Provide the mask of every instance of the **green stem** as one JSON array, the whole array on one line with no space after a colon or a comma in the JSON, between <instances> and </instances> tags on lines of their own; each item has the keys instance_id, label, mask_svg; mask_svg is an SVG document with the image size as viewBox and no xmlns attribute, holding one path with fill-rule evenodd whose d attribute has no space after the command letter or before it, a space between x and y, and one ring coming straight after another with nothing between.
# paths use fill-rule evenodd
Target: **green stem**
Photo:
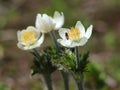
<instances>
[{"instance_id":1,"label":"green stem","mask_svg":"<svg viewBox=\"0 0 120 90\"><path fill-rule=\"evenodd\" d=\"M76 80L77 85L78 89L79 90L84 90L84 77L83 73L81 73L80 78L80 80Z\"/></svg>"},{"instance_id":2,"label":"green stem","mask_svg":"<svg viewBox=\"0 0 120 90\"><path fill-rule=\"evenodd\" d=\"M69 74L67 72L61 71L61 73L64 83L65 90L69 90L69 75L68 77Z\"/></svg>"},{"instance_id":3,"label":"green stem","mask_svg":"<svg viewBox=\"0 0 120 90\"><path fill-rule=\"evenodd\" d=\"M84 90L84 74L82 73L80 74L72 73L73 78L75 81L75 83L77 87L76 86L77 90Z\"/></svg>"},{"instance_id":4,"label":"green stem","mask_svg":"<svg viewBox=\"0 0 120 90\"><path fill-rule=\"evenodd\" d=\"M63 78L64 86L65 90L69 90L69 86L68 77L67 73L61 71L61 74ZM60 55L59 56L60 51L60 48L58 44L56 36L54 32L52 30L51 33L50 33L53 40L55 44L56 50L57 50L58 58Z\"/></svg>"},{"instance_id":5,"label":"green stem","mask_svg":"<svg viewBox=\"0 0 120 90\"><path fill-rule=\"evenodd\" d=\"M80 61L79 55L80 57L78 47L75 47L76 60L76 67L77 69Z\"/></svg>"},{"instance_id":6,"label":"green stem","mask_svg":"<svg viewBox=\"0 0 120 90\"><path fill-rule=\"evenodd\" d=\"M48 89L49 90L53 90L52 83L52 79L50 74L43 74L44 80ZM37 49L33 49L32 54L38 59L36 59L39 63L40 57L41 59L39 52L38 53Z\"/></svg>"},{"instance_id":7,"label":"green stem","mask_svg":"<svg viewBox=\"0 0 120 90\"><path fill-rule=\"evenodd\" d=\"M33 52L32 52L35 57L39 59L38 60L40 59L40 55L38 50L37 49L33 49Z\"/></svg>"},{"instance_id":8,"label":"green stem","mask_svg":"<svg viewBox=\"0 0 120 90\"><path fill-rule=\"evenodd\" d=\"M76 78L75 76L76 83L78 88L78 90L84 90L84 76L83 72L82 73L81 72L79 76L78 74ZM76 69L78 69L80 64L80 56L78 47L75 48L76 60ZM80 78L77 78L78 76Z\"/></svg>"},{"instance_id":9,"label":"green stem","mask_svg":"<svg viewBox=\"0 0 120 90\"><path fill-rule=\"evenodd\" d=\"M50 34L55 44L56 49L59 56L59 52L60 50L59 45L58 45L56 36L54 32L52 31L51 30Z\"/></svg>"},{"instance_id":10,"label":"green stem","mask_svg":"<svg viewBox=\"0 0 120 90\"><path fill-rule=\"evenodd\" d=\"M82 90L84 90L84 85L85 87L84 82L84 73L81 73L81 84Z\"/></svg>"},{"instance_id":11,"label":"green stem","mask_svg":"<svg viewBox=\"0 0 120 90\"><path fill-rule=\"evenodd\" d=\"M51 75L45 74L43 76L47 87L48 89L49 90L53 90L52 81Z\"/></svg>"}]
</instances>

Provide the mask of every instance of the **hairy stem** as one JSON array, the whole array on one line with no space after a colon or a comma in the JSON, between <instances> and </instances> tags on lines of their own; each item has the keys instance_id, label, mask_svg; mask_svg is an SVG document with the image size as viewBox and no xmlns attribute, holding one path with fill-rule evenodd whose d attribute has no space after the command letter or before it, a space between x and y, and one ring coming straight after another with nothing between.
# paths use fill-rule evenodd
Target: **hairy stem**
<instances>
[{"instance_id":1,"label":"hairy stem","mask_svg":"<svg viewBox=\"0 0 120 90\"><path fill-rule=\"evenodd\" d=\"M76 83L77 84L78 90L84 90L84 75L83 72L82 73L80 73L80 75L77 75L77 77L75 77ZM80 54L79 54L79 50L78 47L75 47L75 54L76 54L76 69L80 68L78 66L80 65ZM80 77L78 78L78 77Z\"/></svg>"},{"instance_id":2,"label":"hairy stem","mask_svg":"<svg viewBox=\"0 0 120 90\"><path fill-rule=\"evenodd\" d=\"M45 83L47 87L48 90L53 90L52 81L51 75L45 74L42 76L44 77Z\"/></svg>"},{"instance_id":3,"label":"hairy stem","mask_svg":"<svg viewBox=\"0 0 120 90\"><path fill-rule=\"evenodd\" d=\"M61 73L64 83L65 90L69 90L69 75L68 77L69 74L67 72L61 71Z\"/></svg>"},{"instance_id":4,"label":"hairy stem","mask_svg":"<svg viewBox=\"0 0 120 90\"><path fill-rule=\"evenodd\" d=\"M69 86L68 77L68 73L61 71L60 71L63 78L63 79L65 90L69 90ZM52 30L51 33L50 33L53 40L55 44L56 50L57 50L58 58L60 55L59 56L60 51L60 48L58 44L56 36L54 32Z\"/></svg>"},{"instance_id":5,"label":"hairy stem","mask_svg":"<svg viewBox=\"0 0 120 90\"><path fill-rule=\"evenodd\" d=\"M76 68L78 68L78 64L80 63L80 57L78 47L75 47L76 60Z\"/></svg>"},{"instance_id":6,"label":"hairy stem","mask_svg":"<svg viewBox=\"0 0 120 90\"><path fill-rule=\"evenodd\" d=\"M60 48L57 42L57 39L55 34L52 30L50 34L55 44L56 49L57 51L58 56L59 54Z\"/></svg>"},{"instance_id":7,"label":"hairy stem","mask_svg":"<svg viewBox=\"0 0 120 90\"><path fill-rule=\"evenodd\" d=\"M37 49L33 49L37 57L40 58L40 55Z\"/></svg>"},{"instance_id":8,"label":"hairy stem","mask_svg":"<svg viewBox=\"0 0 120 90\"><path fill-rule=\"evenodd\" d=\"M75 74L77 73L75 73L72 73L73 79L75 80L75 84L77 87L76 86L77 90L84 90L84 74L82 73L77 74L79 73Z\"/></svg>"},{"instance_id":9,"label":"hairy stem","mask_svg":"<svg viewBox=\"0 0 120 90\"><path fill-rule=\"evenodd\" d=\"M84 90L84 76L82 72L80 75L80 80L76 80L76 83L78 88L76 89L80 90Z\"/></svg>"}]
</instances>

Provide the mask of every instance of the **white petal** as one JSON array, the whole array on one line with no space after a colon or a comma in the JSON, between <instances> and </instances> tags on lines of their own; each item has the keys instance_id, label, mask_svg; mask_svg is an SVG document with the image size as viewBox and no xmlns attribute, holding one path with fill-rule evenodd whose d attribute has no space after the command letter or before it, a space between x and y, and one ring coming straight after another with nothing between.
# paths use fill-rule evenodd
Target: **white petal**
<instances>
[{"instance_id":1,"label":"white petal","mask_svg":"<svg viewBox=\"0 0 120 90\"><path fill-rule=\"evenodd\" d=\"M19 46L17 47L23 50L30 50L35 48L40 47L41 43L42 44L44 40L44 34L42 34L42 35L38 41L34 44L30 46L25 46L20 43L22 42L18 42L17 46Z\"/></svg>"},{"instance_id":2,"label":"white petal","mask_svg":"<svg viewBox=\"0 0 120 90\"><path fill-rule=\"evenodd\" d=\"M20 41L21 35L21 31L17 31L17 35L18 41Z\"/></svg>"},{"instance_id":3,"label":"white petal","mask_svg":"<svg viewBox=\"0 0 120 90\"><path fill-rule=\"evenodd\" d=\"M42 34L42 35L38 41L37 40L36 47L41 47L39 46L43 43L44 39L44 34Z\"/></svg>"},{"instance_id":4,"label":"white petal","mask_svg":"<svg viewBox=\"0 0 120 90\"><path fill-rule=\"evenodd\" d=\"M72 41L70 48L71 47L81 46L85 45L88 40L86 37L81 38L79 41Z\"/></svg>"},{"instance_id":5,"label":"white petal","mask_svg":"<svg viewBox=\"0 0 120 90\"><path fill-rule=\"evenodd\" d=\"M28 26L26 30L33 30L31 31L35 30L36 32L36 28L32 26Z\"/></svg>"},{"instance_id":6,"label":"white petal","mask_svg":"<svg viewBox=\"0 0 120 90\"><path fill-rule=\"evenodd\" d=\"M70 30L67 28L60 28L58 32L59 32L59 34L62 39L66 39L66 33Z\"/></svg>"},{"instance_id":7,"label":"white petal","mask_svg":"<svg viewBox=\"0 0 120 90\"><path fill-rule=\"evenodd\" d=\"M35 24L36 27L39 28L39 21L40 21L42 17L41 18L41 14L37 14Z\"/></svg>"},{"instance_id":8,"label":"white petal","mask_svg":"<svg viewBox=\"0 0 120 90\"><path fill-rule=\"evenodd\" d=\"M72 41L71 45L70 46L70 47L74 47L78 46L79 42L77 41Z\"/></svg>"},{"instance_id":9,"label":"white petal","mask_svg":"<svg viewBox=\"0 0 120 90\"><path fill-rule=\"evenodd\" d=\"M87 30L85 34L85 37L89 39L92 33L93 25L90 25Z\"/></svg>"},{"instance_id":10,"label":"white petal","mask_svg":"<svg viewBox=\"0 0 120 90\"><path fill-rule=\"evenodd\" d=\"M72 41L70 40L60 39L56 40L63 46L67 47L71 47L71 45Z\"/></svg>"},{"instance_id":11,"label":"white petal","mask_svg":"<svg viewBox=\"0 0 120 90\"><path fill-rule=\"evenodd\" d=\"M43 14L42 17L46 22L52 22L52 18L47 15L48 14Z\"/></svg>"},{"instance_id":12,"label":"white petal","mask_svg":"<svg viewBox=\"0 0 120 90\"><path fill-rule=\"evenodd\" d=\"M44 34L42 34L42 35L38 41L37 40L37 44L36 42L35 44L28 47L27 46L23 47L22 46L23 50L29 50L40 47L41 43L42 44L44 40Z\"/></svg>"},{"instance_id":13,"label":"white petal","mask_svg":"<svg viewBox=\"0 0 120 90\"><path fill-rule=\"evenodd\" d=\"M44 21L44 23L48 25L48 26L52 24L53 24L53 22L52 18L47 15L48 14L44 14L43 13L42 18Z\"/></svg>"},{"instance_id":14,"label":"white petal","mask_svg":"<svg viewBox=\"0 0 120 90\"><path fill-rule=\"evenodd\" d=\"M40 35L40 31L36 28L32 26L28 26L26 30L22 30L21 32L22 34L26 31L31 31L35 33L35 37L38 39Z\"/></svg>"},{"instance_id":15,"label":"white petal","mask_svg":"<svg viewBox=\"0 0 120 90\"><path fill-rule=\"evenodd\" d=\"M77 21L76 26L75 27L79 28L79 29L82 34L83 37L85 33L85 29L83 25L80 21Z\"/></svg>"},{"instance_id":16,"label":"white petal","mask_svg":"<svg viewBox=\"0 0 120 90\"><path fill-rule=\"evenodd\" d=\"M55 22L54 24L53 19L46 14L40 15L38 13L36 20L36 27L40 32L45 33L49 32L54 29L55 25Z\"/></svg>"},{"instance_id":17,"label":"white petal","mask_svg":"<svg viewBox=\"0 0 120 90\"><path fill-rule=\"evenodd\" d=\"M64 23L64 16L62 11L61 14L57 11L55 11L54 15L53 20L56 25L55 26L55 30L56 30L62 27Z\"/></svg>"},{"instance_id":18,"label":"white petal","mask_svg":"<svg viewBox=\"0 0 120 90\"><path fill-rule=\"evenodd\" d=\"M26 50L23 45L19 42L17 44L18 48L23 49L21 50Z\"/></svg>"},{"instance_id":19,"label":"white petal","mask_svg":"<svg viewBox=\"0 0 120 90\"><path fill-rule=\"evenodd\" d=\"M86 37L83 37L83 39L82 37L77 45L78 46L82 46L86 44L88 40Z\"/></svg>"},{"instance_id":20,"label":"white petal","mask_svg":"<svg viewBox=\"0 0 120 90\"><path fill-rule=\"evenodd\" d=\"M30 47L22 45L19 41L17 45L18 47L19 48L23 50L30 50L34 48L30 46L28 46Z\"/></svg>"},{"instance_id":21,"label":"white petal","mask_svg":"<svg viewBox=\"0 0 120 90\"><path fill-rule=\"evenodd\" d=\"M36 28L32 26L28 26L27 29L28 30L30 30L34 32L37 39L38 37L39 39L40 33L40 31Z\"/></svg>"}]
</instances>

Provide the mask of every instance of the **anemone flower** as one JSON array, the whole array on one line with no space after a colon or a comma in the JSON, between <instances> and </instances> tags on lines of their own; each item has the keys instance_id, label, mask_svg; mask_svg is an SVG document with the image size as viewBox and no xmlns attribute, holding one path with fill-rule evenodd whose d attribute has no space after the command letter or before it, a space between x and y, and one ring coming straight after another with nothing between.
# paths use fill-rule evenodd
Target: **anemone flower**
<instances>
[{"instance_id":1,"label":"anemone flower","mask_svg":"<svg viewBox=\"0 0 120 90\"><path fill-rule=\"evenodd\" d=\"M44 34L42 34L38 31L40 30L38 30L34 27L33 26L29 26L29 27L26 28L28 29L23 29L22 31L18 31L17 33L18 41L17 45L18 47L19 48L23 50L30 50L35 48L40 47L41 43L42 44L44 40Z\"/></svg>"},{"instance_id":2,"label":"anemone flower","mask_svg":"<svg viewBox=\"0 0 120 90\"><path fill-rule=\"evenodd\" d=\"M51 17L46 14L37 14L35 25L38 30L43 33L47 33L53 30L57 30L57 29L61 28L64 23L64 16L62 12L60 14L57 10L56 12L55 10L54 15L55 16Z\"/></svg>"},{"instance_id":3,"label":"anemone flower","mask_svg":"<svg viewBox=\"0 0 120 90\"><path fill-rule=\"evenodd\" d=\"M92 33L92 31L93 25L90 25L87 29L85 33L85 28L84 27L80 21L77 21L76 25L74 25L76 26L71 28L71 29L66 28L62 28L59 30L59 34L62 39L58 39L58 42L62 45L66 47L70 47L70 48L78 46L82 46L86 44L86 43L90 37Z\"/></svg>"}]
</instances>

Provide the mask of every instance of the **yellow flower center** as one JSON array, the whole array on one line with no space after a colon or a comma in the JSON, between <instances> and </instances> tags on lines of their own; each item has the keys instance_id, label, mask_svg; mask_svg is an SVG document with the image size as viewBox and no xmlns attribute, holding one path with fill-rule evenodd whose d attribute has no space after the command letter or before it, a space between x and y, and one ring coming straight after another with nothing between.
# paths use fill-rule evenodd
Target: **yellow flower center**
<instances>
[{"instance_id":1,"label":"yellow flower center","mask_svg":"<svg viewBox=\"0 0 120 90\"><path fill-rule=\"evenodd\" d=\"M37 39L36 40L35 34L36 36L35 32L31 31L27 31L23 32L23 34L21 36L21 40L23 43L23 45L30 46L30 45L35 43Z\"/></svg>"},{"instance_id":2,"label":"yellow flower center","mask_svg":"<svg viewBox=\"0 0 120 90\"><path fill-rule=\"evenodd\" d=\"M80 32L78 28L77 27L73 28L73 27L68 31L67 36L67 38L75 41L79 40L80 36Z\"/></svg>"}]
</instances>

